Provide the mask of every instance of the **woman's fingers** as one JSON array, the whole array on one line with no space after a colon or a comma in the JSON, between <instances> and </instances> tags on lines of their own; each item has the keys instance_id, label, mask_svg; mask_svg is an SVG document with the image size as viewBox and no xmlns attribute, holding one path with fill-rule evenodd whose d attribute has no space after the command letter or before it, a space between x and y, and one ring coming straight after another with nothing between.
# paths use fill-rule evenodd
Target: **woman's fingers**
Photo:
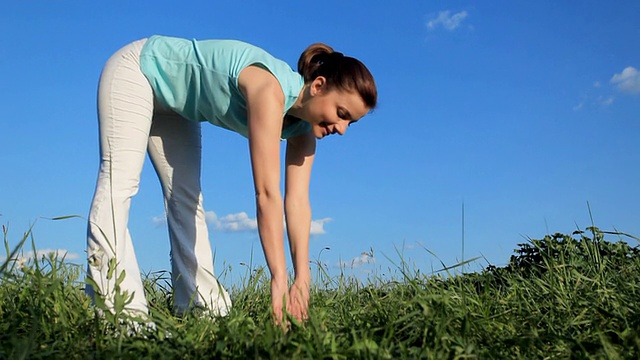
<instances>
[{"instance_id":1,"label":"woman's fingers","mask_svg":"<svg viewBox=\"0 0 640 360\"><path fill-rule=\"evenodd\" d=\"M289 306L287 296L287 283L285 282L283 283L278 281L272 280L271 283L271 297L272 309L274 317L274 322L278 325L283 325L284 315L284 311L288 311Z\"/></svg>"},{"instance_id":2,"label":"woman's fingers","mask_svg":"<svg viewBox=\"0 0 640 360\"><path fill-rule=\"evenodd\" d=\"M309 289L308 285L305 283L294 282L290 289L287 289L287 284L282 282L272 281L271 283L272 309L275 323L286 328L289 324L286 321L285 312L294 317L298 322L302 322L308 319Z\"/></svg>"},{"instance_id":3,"label":"woman's fingers","mask_svg":"<svg viewBox=\"0 0 640 360\"><path fill-rule=\"evenodd\" d=\"M309 286L302 285L296 282L291 287L289 291L289 296L288 301L290 310L289 311L292 316L297 320L301 322L308 318Z\"/></svg>"}]
</instances>

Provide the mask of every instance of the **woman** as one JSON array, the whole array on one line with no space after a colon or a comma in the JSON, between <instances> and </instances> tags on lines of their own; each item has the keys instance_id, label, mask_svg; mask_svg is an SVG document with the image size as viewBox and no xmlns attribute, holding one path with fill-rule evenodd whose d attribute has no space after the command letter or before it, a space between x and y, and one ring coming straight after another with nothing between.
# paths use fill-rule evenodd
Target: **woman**
<instances>
[{"instance_id":1,"label":"woman","mask_svg":"<svg viewBox=\"0 0 640 360\"><path fill-rule=\"evenodd\" d=\"M299 73L292 71L288 65L255 46L233 40L211 40L199 41L160 36L153 36L125 46L110 58L102 72L98 93L101 161L95 194L91 206L88 229L88 295L105 300L107 308L114 309L116 289L133 297L125 309L131 313L145 316L148 311L136 258L127 226L131 198L137 191L146 150L162 184L170 238L175 311L183 312L194 306L207 308L215 314L226 315L231 305L229 297L213 275L213 262L203 207L200 181L201 141L200 122L206 121L248 137L256 198L258 230L271 278L271 297L272 309L277 320L283 320L283 308L299 320L307 317L310 275L308 249L311 217L308 190L317 139L333 134L344 134L348 126L363 117L376 106L377 92L373 77L360 61L343 55L322 44L314 44L303 52L298 63ZM289 289L285 260L283 214L287 219L286 224L296 279ZM286 139L284 205L280 187L280 139ZM115 281L124 272L122 281Z\"/></svg>"}]
</instances>

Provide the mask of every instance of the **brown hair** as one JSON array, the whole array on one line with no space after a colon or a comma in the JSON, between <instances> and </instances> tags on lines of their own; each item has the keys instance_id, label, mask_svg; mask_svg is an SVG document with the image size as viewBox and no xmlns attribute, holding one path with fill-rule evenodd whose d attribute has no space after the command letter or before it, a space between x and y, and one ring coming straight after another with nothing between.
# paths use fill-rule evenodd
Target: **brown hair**
<instances>
[{"instance_id":1,"label":"brown hair","mask_svg":"<svg viewBox=\"0 0 640 360\"><path fill-rule=\"evenodd\" d=\"M363 100L366 106L371 109L375 108L377 101L377 89L372 75L363 63L352 57L344 56L341 52L336 52L328 45L321 43L316 43L308 47L301 55L298 62L298 71L304 78L305 83L311 82L320 76L326 77L328 89L335 87L342 90L351 91L357 91Z\"/></svg>"}]
</instances>

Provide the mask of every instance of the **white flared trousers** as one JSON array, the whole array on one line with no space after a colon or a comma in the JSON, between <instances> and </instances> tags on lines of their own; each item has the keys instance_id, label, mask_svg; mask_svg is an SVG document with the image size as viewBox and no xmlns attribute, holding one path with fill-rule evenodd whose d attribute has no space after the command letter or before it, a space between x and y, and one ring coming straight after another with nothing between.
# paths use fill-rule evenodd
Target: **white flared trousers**
<instances>
[{"instance_id":1,"label":"white flared trousers","mask_svg":"<svg viewBox=\"0 0 640 360\"><path fill-rule=\"evenodd\" d=\"M88 257L88 276L96 286L87 285L87 294L94 298L101 295L109 309L114 310L117 278L124 275L124 280L118 284L120 292L132 296L132 301L124 309L131 314L144 316L149 313L143 285L131 238L127 226L131 200L138 190L140 176L147 151L158 176L163 190L170 239L174 311L183 312L193 307L204 307L215 314L226 315L231 305L229 296L214 276L212 255L205 218L200 180L201 172L201 129L199 123L190 121L155 104L153 92L148 81L140 70L140 52L146 40L140 40L124 47L109 59L102 72L98 92L98 111L100 142L100 165L98 178L89 216L87 249Z\"/></svg>"}]
</instances>

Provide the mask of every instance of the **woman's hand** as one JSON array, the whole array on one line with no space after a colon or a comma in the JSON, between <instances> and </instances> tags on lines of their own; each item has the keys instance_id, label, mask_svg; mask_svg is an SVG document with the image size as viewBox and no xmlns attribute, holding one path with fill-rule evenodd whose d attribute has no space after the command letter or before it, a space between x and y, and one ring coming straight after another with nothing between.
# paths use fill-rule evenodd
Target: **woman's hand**
<instances>
[{"instance_id":1,"label":"woman's hand","mask_svg":"<svg viewBox=\"0 0 640 360\"><path fill-rule=\"evenodd\" d=\"M285 317L283 311L283 309L288 312L288 296L287 292L288 288L286 279L282 280L271 278L271 299L272 309L274 317L274 322L278 325L284 325L283 321Z\"/></svg>"},{"instance_id":2,"label":"woman's hand","mask_svg":"<svg viewBox=\"0 0 640 360\"><path fill-rule=\"evenodd\" d=\"M287 312L289 312L297 321L301 322L307 320L308 316L309 292L309 279L296 279L292 285L289 291Z\"/></svg>"},{"instance_id":3,"label":"woman's hand","mask_svg":"<svg viewBox=\"0 0 640 360\"><path fill-rule=\"evenodd\" d=\"M278 280L272 277L271 284L271 301L274 318L274 322L279 325L283 326L287 325L285 312L291 315L300 323L308 319L309 289L309 279L296 279L287 292L287 280Z\"/></svg>"}]
</instances>

